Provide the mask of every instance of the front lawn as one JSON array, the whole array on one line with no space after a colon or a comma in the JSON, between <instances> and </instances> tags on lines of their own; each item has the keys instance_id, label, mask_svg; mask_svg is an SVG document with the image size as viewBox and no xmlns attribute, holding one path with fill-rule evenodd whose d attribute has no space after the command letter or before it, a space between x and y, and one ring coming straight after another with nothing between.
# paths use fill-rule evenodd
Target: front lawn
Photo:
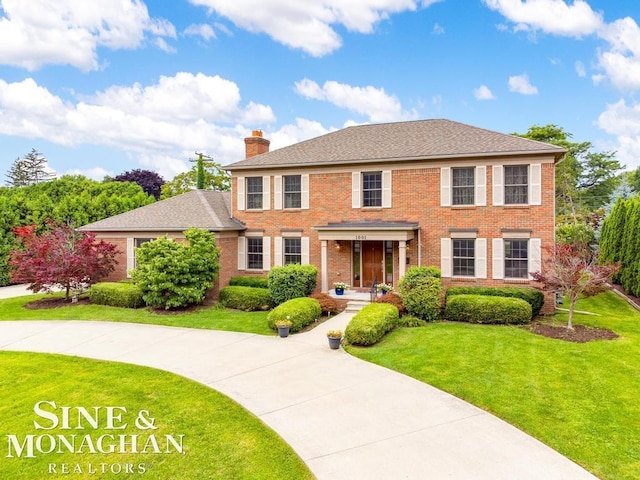
<instances>
[{"instance_id":1,"label":"front lawn","mask_svg":"<svg viewBox=\"0 0 640 480\"><path fill-rule=\"evenodd\" d=\"M280 437L257 418L227 397L200 384L170 373L138 366L55 355L11 352L0 352L0 418L2 422L2 454L0 458L0 479L66 478L89 479L146 478L151 479L312 479L313 475L297 455ZM41 450L48 451L51 445L50 435L56 439L55 453L43 454L34 446L34 458L26 458L27 446L19 458L15 447L9 447L11 434L23 446L28 435L34 435L34 445L40 440ZM79 416L76 407L85 407L92 418L96 418L94 407L99 407L97 430L85 416ZM63 407L70 407L69 429L62 429ZM113 429L109 429L106 407L119 407L114 412ZM89 453L92 447L97 450L102 435L111 435L103 438L101 450L107 452L113 445L116 451L112 453ZM34 406L41 401L56 403L56 409L50 403L39 404L45 415L36 414ZM58 439L60 434L72 445L74 453ZM137 435L137 453L132 453L133 435ZM125 435L125 452L121 453L120 435ZM150 441L151 434L156 439L159 453ZM176 444L165 441L165 435L171 435ZM51 430L56 417L61 425Z\"/></svg>"},{"instance_id":2,"label":"front lawn","mask_svg":"<svg viewBox=\"0 0 640 480\"><path fill-rule=\"evenodd\" d=\"M401 328L394 331L378 344L368 348L347 347L350 353L358 357L404 373L437 387L493 413L542 441L604 479L640 479L640 314L611 291L597 297L581 300L577 309L601 314L597 316L575 314L574 323L611 329L621 336L617 339L577 344L531 334L526 328L435 322L419 328ZM558 314L557 321L566 324L566 314Z\"/></svg>"},{"instance_id":3,"label":"front lawn","mask_svg":"<svg viewBox=\"0 0 640 480\"><path fill-rule=\"evenodd\" d=\"M39 299L51 297L51 295L39 294L0 300L0 321L5 320L92 320L139 323L195 328L222 330L261 334L268 335L274 333L268 328L266 318L268 312L244 312L212 307L201 307L193 311L172 313L156 313L148 309L131 309L89 304L85 305L71 305L57 308L32 310L24 307L26 303ZM53 294L58 297L63 294Z\"/></svg>"}]
</instances>

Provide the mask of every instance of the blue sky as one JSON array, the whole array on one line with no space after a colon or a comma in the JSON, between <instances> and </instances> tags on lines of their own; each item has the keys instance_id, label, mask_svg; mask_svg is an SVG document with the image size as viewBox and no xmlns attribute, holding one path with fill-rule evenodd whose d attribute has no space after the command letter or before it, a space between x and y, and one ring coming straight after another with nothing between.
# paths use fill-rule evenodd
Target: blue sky
<instances>
[{"instance_id":1,"label":"blue sky","mask_svg":"<svg viewBox=\"0 0 640 480\"><path fill-rule=\"evenodd\" d=\"M637 0L303 0L93 0L0 0L0 179L14 161L36 147L58 174L75 173L99 179L137 168L156 170L167 180L188 168L196 150L206 153L224 165L244 158L243 138L256 128L263 130L275 149L350 125L430 118L445 118L506 133L526 131L531 125L557 124L572 134L575 141L591 141L597 150L615 150L628 169L640 166L640 7Z\"/></svg>"}]
</instances>

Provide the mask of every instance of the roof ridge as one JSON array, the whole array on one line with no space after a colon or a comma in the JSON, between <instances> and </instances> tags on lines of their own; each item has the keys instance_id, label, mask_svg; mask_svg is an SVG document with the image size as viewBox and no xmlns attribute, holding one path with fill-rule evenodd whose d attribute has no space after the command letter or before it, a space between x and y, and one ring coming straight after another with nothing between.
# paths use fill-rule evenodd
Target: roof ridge
<instances>
[{"instance_id":1,"label":"roof ridge","mask_svg":"<svg viewBox=\"0 0 640 480\"><path fill-rule=\"evenodd\" d=\"M219 225L223 225L223 224L213 208L207 200L204 195L204 191L197 189L195 191L197 195L204 207L206 212L208 213L210 218L214 221L214 223Z\"/></svg>"}]
</instances>

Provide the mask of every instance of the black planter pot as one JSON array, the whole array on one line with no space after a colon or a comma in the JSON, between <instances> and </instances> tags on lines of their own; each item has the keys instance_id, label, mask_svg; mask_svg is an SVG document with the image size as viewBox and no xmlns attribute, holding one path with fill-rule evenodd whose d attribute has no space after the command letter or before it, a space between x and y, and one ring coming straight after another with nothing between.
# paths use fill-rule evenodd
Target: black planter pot
<instances>
[{"instance_id":1,"label":"black planter pot","mask_svg":"<svg viewBox=\"0 0 640 480\"><path fill-rule=\"evenodd\" d=\"M341 342L341 338L327 337L329 342L329 345L331 349L339 349Z\"/></svg>"},{"instance_id":2,"label":"black planter pot","mask_svg":"<svg viewBox=\"0 0 640 480\"><path fill-rule=\"evenodd\" d=\"M287 338L290 332L290 328L289 326L285 327L282 327L278 326L278 333L281 338Z\"/></svg>"}]
</instances>

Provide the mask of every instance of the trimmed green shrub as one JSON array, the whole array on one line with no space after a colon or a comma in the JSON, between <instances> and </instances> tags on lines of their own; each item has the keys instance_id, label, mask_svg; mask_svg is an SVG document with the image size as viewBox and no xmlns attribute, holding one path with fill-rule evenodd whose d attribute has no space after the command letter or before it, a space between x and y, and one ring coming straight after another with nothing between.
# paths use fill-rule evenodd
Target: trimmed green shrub
<instances>
[{"instance_id":1,"label":"trimmed green shrub","mask_svg":"<svg viewBox=\"0 0 640 480\"><path fill-rule=\"evenodd\" d=\"M381 295L376 298L375 303L387 303L395 306L398 310L400 315L404 315L407 311L403 303L401 297L397 293L393 292L388 292L387 294Z\"/></svg>"},{"instance_id":2,"label":"trimmed green shrub","mask_svg":"<svg viewBox=\"0 0 640 480\"><path fill-rule=\"evenodd\" d=\"M89 298L91 302L95 304L126 308L139 308L145 305L141 291L134 283L110 282L102 282L92 285L89 291Z\"/></svg>"},{"instance_id":3,"label":"trimmed green shrub","mask_svg":"<svg viewBox=\"0 0 640 480\"><path fill-rule=\"evenodd\" d=\"M268 289L268 276L239 276L237 277L232 277L229 282L229 286L241 286L248 287L261 288Z\"/></svg>"},{"instance_id":4,"label":"trimmed green shrub","mask_svg":"<svg viewBox=\"0 0 640 480\"><path fill-rule=\"evenodd\" d=\"M359 311L351 320L346 328L344 337L346 342L350 344L367 346L375 344L382 339L385 334L397 326L399 318L399 314L397 308L390 304L382 303L371 303Z\"/></svg>"},{"instance_id":5,"label":"trimmed green shrub","mask_svg":"<svg viewBox=\"0 0 640 480\"><path fill-rule=\"evenodd\" d=\"M291 299L309 296L316 289L318 271L316 267L312 265L289 264L287 265L273 267L270 271L268 277L268 287L273 301L277 306Z\"/></svg>"},{"instance_id":6,"label":"trimmed green shrub","mask_svg":"<svg viewBox=\"0 0 640 480\"><path fill-rule=\"evenodd\" d=\"M410 328L417 327L426 326L427 322L412 315L402 315L399 320L398 327L406 327Z\"/></svg>"},{"instance_id":7,"label":"trimmed green shrub","mask_svg":"<svg viewBox=\"0 0 640 480\"><path fill-rule=\"evenodd\" d=\"M440 270L435 267L411 267L399 282L399 294L406 309L409 314L426 321L431 321L435 320L439 317L442 307L442 285L440 277Z\"/></svg>"},{"instance_id":8,"label":"trimmed green shrub","mask_svg":"<svg viewBox=\"0 0 640 480\"><path fill-rule=\"evenodd\" d=\"M321 308L318 300L306 297L289 300L276 307L268 314L267 319L269 328L276 330L275 321L287 319L292 322L291 333L296 332L313 322L321 316Z\"/></svg>"},{"instance_id":9,"label":"trimmed green shrub","mask_svg":"<svg viewBox=\"0 0 640 480\"><path fill-rule=\"evenodd\" d=\"M544 303L544 296L543 292L531 287L514 287L509 286L505 287L451 287L447 289L446 294L447 303L450 297L458 295L480 295L518 298L523 300L530 304L532 309L532 318L538 315Z\"/></svg>"},{"instance_id":10,"label":"trimmed green shrub","mask_svg":"<svg viewBox=\"0 0 640 480\"><path fill-rule=\"evenodd\" d=\"M473 323L488 324L524 324L529 323L532 317L531 312L532 312L531 305L522 299L505 297L480 295L456 295L448 299L445 310L445 317L447 320Z\"/></svg>"},{"instance_id":11,"label":"trimmed green shrub","mask_svg":"<svg viewBox=\"0 0 640 480\"><path fill-rule=\"evenodd\" d=\"M256 311L261 310L265 311L269 309L271 305L271 298L268 290L264 288L257 288L245 286L229 286L220 290L219 297L219 301L226 307L246 311Z\"/></svg>"}]
</instances>

